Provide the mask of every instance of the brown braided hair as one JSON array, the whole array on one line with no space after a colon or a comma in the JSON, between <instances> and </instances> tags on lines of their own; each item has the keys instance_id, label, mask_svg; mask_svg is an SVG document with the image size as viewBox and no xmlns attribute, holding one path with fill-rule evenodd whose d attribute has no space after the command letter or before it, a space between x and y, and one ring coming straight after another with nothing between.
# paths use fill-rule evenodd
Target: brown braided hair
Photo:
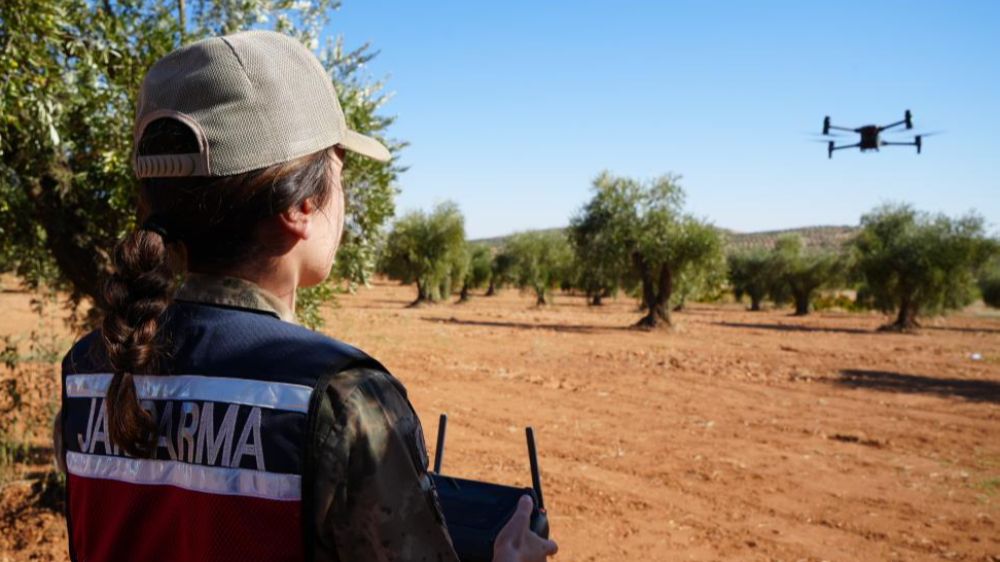
<instances>
[{"instance_id":1,"label":"brown braided hair","mask_svg":"<svg viewBox=\"0 0 1000 562\"><path fill-rule=\"evenodd\" d=\"M106 398L109 437L126 454L137 457L154 456L157 439L157 422L140 406L133 375L154 373L166 337L158 330L173 298L174 283L183 270L219 274L258 255L275 255L282 250L261 239L257 232L263 222L311 198L322 209L334 191L333 149L327 149L281 164L241 174L221 177L149 178L141 181L138 204L140 225L119 241L113 253L113 271L105 281L104 296L107 307L101 331L107 358L113 374ZM137 148L139 154L181 154L199 151L196 137L184 123L168 118L155 121L146 128Z\"/></svg>"}]
</instances>

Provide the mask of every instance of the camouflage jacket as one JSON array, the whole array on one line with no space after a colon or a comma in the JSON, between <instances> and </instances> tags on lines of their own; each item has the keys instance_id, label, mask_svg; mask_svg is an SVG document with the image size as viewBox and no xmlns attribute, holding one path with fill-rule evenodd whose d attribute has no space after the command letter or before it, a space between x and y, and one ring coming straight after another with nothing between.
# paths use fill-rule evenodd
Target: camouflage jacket
<instances>
[{"instance_id":1,"label":"camouflage jacket","mask_svg":"<svg viewBox=\"0 0 1000 562\"><path fill-rule=\"evenodd\" d=\"M303 541L302 550L309 561L458 561L428 470L428 459L421 425L402 384L376 362L356 363L345 369L324 365L321 351L301 361L312 350L344 345L291 324L294 314L281 299L242 279L191 275L175 295L174 316L209 318L227 314L225 321L210 320L216 327L249 316L238 311L274 317L286 321L252 320L265 331L282 329L283 341L280 351L260 351L273 357L261 359L311 371L304 380L314 381L301 443L286 443L290 454L301 455L301 536L288 536L287 541ZM208 346L195 334L207 324L202 324L189 335L175 334L177 350L205 348L216 354L246 353L261 343L234 343L232 350L221 350L226 339L249 340L258 334L218 331ZM73 350L64 362L64 373L89 372L74 363ZM63 439L68 443L76 440L71 430L63 429ZM267 427L264 423L264 443L268 442ZM298 544L289 543L289 549L298 551Z\"/></svg>"}]
</instances>

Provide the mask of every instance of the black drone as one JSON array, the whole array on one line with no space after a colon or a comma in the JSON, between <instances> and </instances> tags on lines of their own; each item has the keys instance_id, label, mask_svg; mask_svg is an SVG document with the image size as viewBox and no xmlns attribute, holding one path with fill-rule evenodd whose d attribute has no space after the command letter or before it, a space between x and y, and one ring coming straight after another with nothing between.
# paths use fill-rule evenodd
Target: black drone
<instances>
[{"instance_id":1,"label":"black drone","mask_svg":"<svg viewBox=\"0 0 1000 562\"><path fill-rule=\"evenodd\" d=\"M885 126L867 125L856 128L849 128L830 125L830 116L825 116L823 124L823 136L829 136L831 130L848 131L860 134L860 141L854 144L835 146L835 141L831 140L828 143L828 157L831 158L835 150L858 147L862 152L869 150L878 151L880 147L893 145L908 146L915 146L919 155L922 147L922 135L916 135L913 142L890 142L880 138L881 132L903 125L908 130L913 128L911 112L906 109L903 120Z\"/></svg>"}]
</instances>

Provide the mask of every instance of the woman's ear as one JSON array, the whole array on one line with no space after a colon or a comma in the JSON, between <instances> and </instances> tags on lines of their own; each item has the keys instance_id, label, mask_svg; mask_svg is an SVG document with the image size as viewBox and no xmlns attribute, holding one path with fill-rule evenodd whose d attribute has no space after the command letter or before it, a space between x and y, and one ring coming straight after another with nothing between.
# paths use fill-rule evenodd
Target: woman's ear
<instances>
[{"instance_id":1,"label":"woman's ear","mask_svg":"<svg viewBox=\"0 0 1000 562\"><path fill-rule=\"evenodd\" d=\"M317 212L318 208L315 202L312 198L308 198L299 204L288 209L278 215L278 222L283 230L289 234L300 240L308 239L311 233L313 220Z\"/></svg>"}]
</instances>

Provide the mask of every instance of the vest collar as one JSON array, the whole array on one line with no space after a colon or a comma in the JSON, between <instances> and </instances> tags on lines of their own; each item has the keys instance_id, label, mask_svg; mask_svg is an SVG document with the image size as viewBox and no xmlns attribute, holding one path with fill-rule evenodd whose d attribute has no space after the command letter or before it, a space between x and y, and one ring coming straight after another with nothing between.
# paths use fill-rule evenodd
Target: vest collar
<instances>
[{"instance_id":1,"label":"vest collar","mask_svg":"<svg viewBox=\"0 0 1000 562\"><path fill-rule=\"evenodd\" d=\"M295 323L295 314L282 300L272 293L249 281L241 278L193 273L188 273L184 282L175 294L174 299L181 301L238 308L270 314L284 321Z\"/></svg>"}]
</instances>

